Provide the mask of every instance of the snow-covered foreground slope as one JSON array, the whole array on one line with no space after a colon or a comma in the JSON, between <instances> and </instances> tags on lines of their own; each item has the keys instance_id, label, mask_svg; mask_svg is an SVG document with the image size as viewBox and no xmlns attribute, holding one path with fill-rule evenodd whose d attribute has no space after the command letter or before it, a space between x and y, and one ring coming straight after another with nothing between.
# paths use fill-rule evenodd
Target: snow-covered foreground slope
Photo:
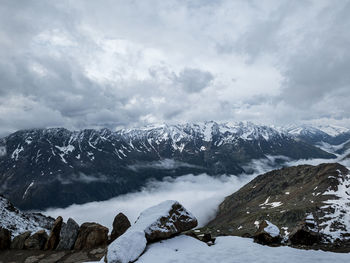
<instances>
[{"instance_id":1,"label":"snow-covered foreground slope","mask_svg":"<svg viewBox=\"0 0 350 263\"><path fill-rule=\"evenodd\" d=\"M301 262L305 263L318 262L330 262L334 263L339 262L350 262L350 254L346 254L309 250L303 250L286 247L272 247L264 246L254 243L252 239L230 236L217 238L215 245L209 247L204 243L188 236L179 236L174 238L153 244L148 247L146 251L136 262L141 263L173 263L177 262L196 263L210 262L225 263L260 263L264 262L273 263L289 263Z\"/></svg>"}]
</instances>

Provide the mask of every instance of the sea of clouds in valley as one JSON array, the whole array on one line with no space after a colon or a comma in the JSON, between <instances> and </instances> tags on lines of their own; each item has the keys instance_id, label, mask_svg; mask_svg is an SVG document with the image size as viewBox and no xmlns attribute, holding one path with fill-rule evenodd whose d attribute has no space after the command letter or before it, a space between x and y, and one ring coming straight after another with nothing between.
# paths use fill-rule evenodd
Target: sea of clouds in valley
<instances>
[{"instance_id":1,"label":"sea of clouds in valley","mask_svg":"<svg viewBox=\"0 0 350 263\"><path fill-rule=\"evenodd\" d=\"M218 206L226 197L239 189L258 175L277 168L274 160L284 158L280 156L277 157L269 156L264 160L253 160L248 168L256 172L252 174L228 175L223 175L214 177L206 174L196 175L184 175L177 178L166 178L161 181L149 181L147 185L140 191L126 194L104 201L99 201L78 205L74 204L66 208L52 208L42 212L53 217L62 216L65 221L70 217L77 221L80 224L87 222L97 222L108 227L111 231L113 220L116 214L121 212L128 216L130 221L134 222L142 210L166 200L177 200L182 204L197 217L200 226L205 224L214 217ZM306 164L316 165L321 163L330 162L339 162L348 167L350 166L350 161L341 161L347 153L335 159L326 160L324 159L316 159L292 161L287 161L287 166Z\"/></svg>"}]
</instances>

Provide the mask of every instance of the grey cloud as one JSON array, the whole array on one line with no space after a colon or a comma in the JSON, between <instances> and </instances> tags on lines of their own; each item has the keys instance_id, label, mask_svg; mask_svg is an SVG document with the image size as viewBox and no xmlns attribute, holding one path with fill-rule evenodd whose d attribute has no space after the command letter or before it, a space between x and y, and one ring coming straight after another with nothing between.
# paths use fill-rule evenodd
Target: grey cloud
<instances>
[{"instance_id":1,"label":"grey cloud","mask_svg":"<svg viewBox=\"0 0 350 263\"><path fill-rule=\"evenodd\" d=\"M0 14L0 136L22 128L62 126L69 128L138 126L152 122L168 122L213 120L249 120L276 124L288 122L310 121L319 119L344 120L344 125L350 125L349 86L350 53L348 49L350 38L349 1L326 2L252 1L200 1L195 4L184 1L151 1L151 4L140 1L106 1L101 2L91 1L1 1ZM280 73L281 80L270 72ZM270 84L280 86L270 90Z\"/></svg>"},{"instance_id":2,"label":"grey cloud","mask_svg":"<svg viewBox=\"0 0 350 263\"><path fill-rule=\"evenodd\" d=\"M179 83L183 89L191 93L195 92L199 92L203 89L207 87L214 78L214 77L210 72L206 71L202 71L198 69L189 68L185 68L185 69L181 71L177 77L176 76L175 81Z\"/></svg>"}]
</instances>

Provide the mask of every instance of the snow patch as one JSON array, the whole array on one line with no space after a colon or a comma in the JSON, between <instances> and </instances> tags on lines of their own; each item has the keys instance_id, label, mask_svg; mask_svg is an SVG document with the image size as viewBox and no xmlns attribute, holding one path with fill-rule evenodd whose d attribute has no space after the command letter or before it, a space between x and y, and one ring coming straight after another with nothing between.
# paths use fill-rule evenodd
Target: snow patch
<instances>
[{"instance_id":1,"label":"snow patch","mask_svg":"<svg viewBox=\"0 0 350 263\"><path fill-rule=\"evenodd\" d=\"M268 226L264 228L264 231L268 233L273 237L277 237L280 233L280 231L277 226L271 223L270 221L266 220L265 220L268 225Z\"/></svg>"},{"instance_id":2,"label":"snow patch","mask_svg":"<svg viewBox=\"0 0 350 263\"><path fill-rule=\"evenodd\" d=\"M6 156L7 152L6 147L4 146L0 146L0 157Z\"/></svg>"}]
</instances>

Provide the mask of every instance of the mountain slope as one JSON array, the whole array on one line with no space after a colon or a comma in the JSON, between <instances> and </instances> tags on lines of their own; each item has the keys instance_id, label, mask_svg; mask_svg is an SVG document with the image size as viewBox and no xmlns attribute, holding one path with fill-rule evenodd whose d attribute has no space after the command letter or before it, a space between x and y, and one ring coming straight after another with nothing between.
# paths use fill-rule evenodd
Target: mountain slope
<instances>
[{"instance_id":1,"label":"mountain slope","mask_svg":"<svg viewBox=\"0 0 350 263\"><path fill-rule=\"evenodd\" d=\"M13 133L0 141L0 192L9 198L14 204L23 209L42 209L52 206L63 207L75 203L82 203L99 200L103 200L138 189L144 185L146 181L152 178L161 179L167 176L175 177L181 175L191 173L195 174L206 173L211 175L228 174L239 174L250 171L244 169L253 159L265 159L269 156L283 156L276 161L282 162L286 159L334 158L335 156L305 142L297 140L288 134L266 126L258 126L251 123L221 124L214 122L208 122L200 124L164 125L139 129L121 130L114 132L106 129L98 130L69 131L63 128L26 130Z\"/></svg>"},{"instance_id":2,"label":"mountain slope","mask_svg":"<svg viewBox=\"0 0 350 263\"><path fill-rule=\"evenodd\" d=\"M350 140L350 130L346 128L331 125L327 125L315 126L305 125L297 126L293 125L293 126L286 127L282 129L289 134L296 138L304 141L308 143L314 144L324 142L333 145L338 145Z\"/></svg>"},{"instance_id":3,"label":"mountain slope","mask_svg":"<svg viewBox=\"0 0 350 263\"><path fill-rule=\"evenodd\" d=\"M31 231L34 233L42 229L49 231L55 219L48 217L38 213L24 213L20 211L11 204L7 199L0 195L0 226L7 229L11 231L12 237L21 234L26 231Z\"/></svg>"},{"instance_id":4,"label":"mountain slope","mask_svg":"<svg viewBox=\"0 0 350 263\"><path fill-rule=\"evenodd\" d=\"M253 235L256 230L257 221L268 220L280 228L285 239L287 239L289 234L301 221L312 221L316 232L322 236L322 243L328 246L335 246L340 243L350 241L350 177L349 170L340 164L334 163L332 164L322 164L317 166L303 165L275 170L259 176L227 198L220 205L216 217L207 225L213 233L233 235Z\"/></svg>"}]
</instances>

